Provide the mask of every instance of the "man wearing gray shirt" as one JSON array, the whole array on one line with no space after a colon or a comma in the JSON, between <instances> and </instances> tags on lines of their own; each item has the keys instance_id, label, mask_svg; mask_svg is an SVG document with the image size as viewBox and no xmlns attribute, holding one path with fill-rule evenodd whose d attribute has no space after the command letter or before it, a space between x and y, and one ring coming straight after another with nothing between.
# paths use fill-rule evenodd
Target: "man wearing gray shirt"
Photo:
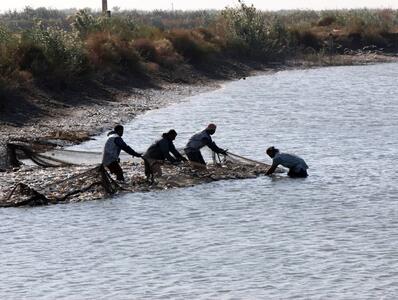
<instances>
[{"instance_id":1,"label":"man wearing gray shirt","mask_svg":"<svg viewBox=\"0 0 398 300\"><path fill-rule=\"evenodd\" d=\"M273 147L269 147L266 152L273 160L272 166L270 168L267 172L267 175L271 175L275 171L279 164L289 169L288 176L294 178L304 178L308 176L307 171L308 167L304 160L298 156L286 153L280 153L279 150Z\"/></svg>"}]
</instances>

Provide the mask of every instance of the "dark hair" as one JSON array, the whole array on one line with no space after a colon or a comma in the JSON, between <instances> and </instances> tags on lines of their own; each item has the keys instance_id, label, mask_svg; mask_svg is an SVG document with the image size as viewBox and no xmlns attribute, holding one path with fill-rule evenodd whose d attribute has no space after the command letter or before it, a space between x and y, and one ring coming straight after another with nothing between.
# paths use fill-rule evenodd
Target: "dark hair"
<instances>
[{"instance_id":1,"label":"dark hair","mask_svg":"<svg viewBox=\"0 0 398 300\"><path fill-rule=\"evenodd\" d=\"M278 149L273 146L269 147L266 151L267 154L272 157L277 153L279 152L279 149Z\"/></svg>"},{"instance_id":2,"label":"dark hair","mask_svg":"<svg viewBox=\"0 0 398 300\"><path fill-rule=\"evenodd\" d=\"M163 133L162 136L164 138L175 137L177 136L177 132L173 129L169 130L167 133Z\"/></svg>"},{"instance_id":3,"label":"dark hair","mask_svg":"<svg viewBox=\"0 0 398 300\"><path fill-rule=\"evenodd\" d=\"M125 129L124 128L122 125L117 125L114 127L114 131L117 132Z\"/></svg>"}]
</instances>

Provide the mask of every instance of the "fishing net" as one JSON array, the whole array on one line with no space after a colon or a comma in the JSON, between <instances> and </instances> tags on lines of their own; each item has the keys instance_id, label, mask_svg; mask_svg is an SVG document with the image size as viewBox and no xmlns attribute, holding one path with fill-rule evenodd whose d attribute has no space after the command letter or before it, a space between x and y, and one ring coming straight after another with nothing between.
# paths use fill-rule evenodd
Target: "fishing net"
<instances>
[{"instance_id":1,"label":"fishing net","mask_svg":"<svg viewBox=\"0 0 398 300\"><path fill-rule=\"evenodd\" d=\"M62 180L51 181L46 185L42 185L36 184L35 188L23 183L18 183L12 188L4 199L0 199L0 207L16 207L29 205L30 206L46 205L46 204L78 201L83 198L98 199L104 196L113 194L122 189L122 187L112 179L107 171L106 171L102 165L71 175L67 172Z\"/></svg>"},{"instance_id":2,"label":"fishing net","mask_svg":"<svg viewBox=\"0 0 398 300\"><path fill-rule=\"evenodd\" d=\"M34 164L43 167L55 167L75 165L97 165L102 163L102 152L72 150L62 149L49 149L36 145L9 143L8 146L8 155L12 161L12 166L20 165L22 162L26 164ZM123 160L132 160L133 158L121 152L120 159Z\"/></svg>"},{"instance_id":3,"label":"fishing net","mask_svg":"<svg viewBox=\"0 0 398 300\"><path fill-rule=\"evenodd\" d=\"M101 152L91 152L57 149L50 149L40 146L13 143L8 145L11 158L17 163L29 161L38 166L23 166L19 171L10 173L11 179L4 177L9 183L13 183L12 188L5 193L0 192L0 207L33 206L60 203L83 201L89 199L100 199L119 192L125 192L148 191L154 189L164 189L188 186L219 180L253 178L266 173L270 165L228 152L228 155L216 154L209 150L203 152L205 159L209 162L214 161L206 166L196 164L191 162L175 164L161 162L164 175L150 183L144 175L144 168L142 159L131 159L131 156L124 156L121 165L127 179L126 183L116 182L100 163L102 158Z\"/></svg>"},{"instance_id":4,"label":"fishing net","mask_svg":"<svg viewBox=\"0 0 398 300\"><path fill-rule=\"evenodd\" d=\"M224 164L235 164L253 166L262 166L268 168L271 166L267 164L256 160L255 160L238 155L228 151L228 155L218 154L214 152L211 153L212 157L213 164L223 165Z\"/></svg>"}]
</instances>

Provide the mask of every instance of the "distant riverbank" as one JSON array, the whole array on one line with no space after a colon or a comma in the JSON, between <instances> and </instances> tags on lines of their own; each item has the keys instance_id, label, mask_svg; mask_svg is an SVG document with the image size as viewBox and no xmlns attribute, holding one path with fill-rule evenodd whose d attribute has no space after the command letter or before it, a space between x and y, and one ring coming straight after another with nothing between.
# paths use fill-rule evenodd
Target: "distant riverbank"
<instances>
[{"instance_id":1,"label":"distant riverbank","mask_svg":"<svg viewBox=\"0 0 398 300\"><path fill-rule=\"evenodd\" d=\"M229 7L221 11L174 12L115 11L110 18L89 10L55 10L42 8L36 9L27 8L21 12L11 11L0 15L0 123L15 126L25 126L47 117L54 117L66 110L89 106L93 104L117 101L136 90L160 89L166 84L206 84L214 80L228 80L247 76L254 71L291 67L333 65L345 65L393 60L398 50L398 11L391 10L309 11L262 12L241 2L237 7Z\"/></svg>"}]
</instances>

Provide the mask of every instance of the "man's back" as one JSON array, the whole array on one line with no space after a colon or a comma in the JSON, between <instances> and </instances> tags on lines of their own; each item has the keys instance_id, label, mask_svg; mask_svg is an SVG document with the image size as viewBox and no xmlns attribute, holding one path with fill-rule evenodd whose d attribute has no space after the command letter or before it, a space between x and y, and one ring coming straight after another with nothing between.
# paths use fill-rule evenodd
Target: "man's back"
<instances>
[{"instance_id":1,"label":"man's back","mask_svg":"<svg viewBox=\"0 0 398 300\"><path fill-rule=\"evenodd\" d=\"M166 156L170 149L170 143L166 138L162 138L157 140L149 147L144 155L145 158L159 159L160 160L165 159Z\"/></svg>"},{"instance_id":2,"label":"man's back","mask_svg":"<svg viewBox=\"0 0 398 300\"><path fill-rule=\"evenodd\" d=\"M273 161L273 165L281 165L287 168L296 170L297 171L302 170L300 169L307 170L308 166L303 159L295 155L286 153L278 153L274 156Z\"/></svg>"},{"instance_id":3,"label":"man's back","mask_svg":"<svg viewBox=\"0 0 398 300\"><path fill-rule=\"evenodd\" d=\"M117 160L120 154L121 150L121 149L115 142L116 139L121 137L118 134L114 133L110 135L109 135L108 139L105 144L103 152L103 159L102 163L106 166L113 162Z\"/></svg>"},{"instance_id":4,"label":"man's back","mask_svg":"<svg viewBox=\"0 0 398 300\"><path fill-rule=\"evenodd\" d=\"M197 151L204 147L212 142L212 140L209 134L205 130L198 133L197 133L190 138L187 144L185 149L188 151Z\"/></svg>"}]
</instances>

